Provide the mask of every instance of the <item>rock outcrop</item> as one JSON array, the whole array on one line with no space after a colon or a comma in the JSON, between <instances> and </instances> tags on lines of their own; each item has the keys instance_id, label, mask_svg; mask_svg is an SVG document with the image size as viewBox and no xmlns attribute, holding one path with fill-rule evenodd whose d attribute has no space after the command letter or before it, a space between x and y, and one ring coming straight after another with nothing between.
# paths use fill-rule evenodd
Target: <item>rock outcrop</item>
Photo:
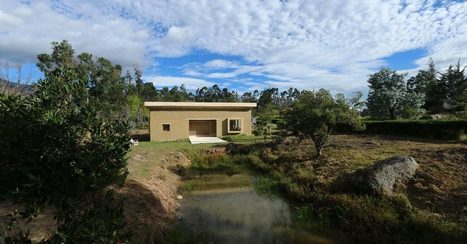
<instances>
[{"instance_id":1,"label":"rock outcrop","mask_svg":"<svg viewBox=\"0 0 467 244\"><path fill-rule=\"evenodd\" d=\"M346 188L358 193L363 193L381 195L390 195L394 193L395 186L407 183L414 175L419 166L413 158L408 156L395 156L377 162L366 168L355 171L353 174L348 175L344 181Z\"/></svg>"}]
</instances>

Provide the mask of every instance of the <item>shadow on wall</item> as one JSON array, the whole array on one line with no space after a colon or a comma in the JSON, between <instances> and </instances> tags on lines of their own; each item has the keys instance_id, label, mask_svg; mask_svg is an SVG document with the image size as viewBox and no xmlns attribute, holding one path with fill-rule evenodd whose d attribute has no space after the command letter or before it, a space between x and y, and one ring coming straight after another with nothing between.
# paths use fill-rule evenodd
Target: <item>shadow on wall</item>
<instances>
[{"instance_id":1,"label":"shadow on wall","mask_svg":"<svg viewBox=\"0 0 467 244\"><path fill-rule=\"evenodd\" d=\"M220 136L228 135L228 119L226 119L222 121L222 135Z\"/></svg>"}]
</instances>

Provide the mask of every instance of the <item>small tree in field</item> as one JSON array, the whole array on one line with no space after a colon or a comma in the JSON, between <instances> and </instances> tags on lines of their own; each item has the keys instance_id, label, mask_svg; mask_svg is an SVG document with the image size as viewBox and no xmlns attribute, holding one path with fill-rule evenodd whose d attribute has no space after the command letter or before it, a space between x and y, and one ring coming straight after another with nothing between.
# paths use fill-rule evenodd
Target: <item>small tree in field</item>
<instances>
[{"instance_id":1,"label":"small tree in field","mask_svg":"<svg viewBox=\"0 0 467 244\"><path fill-rule=\"evenodd\" d=\"M326 90L322 89L317 92L313 91L303 91L299 97L292 105L290 109L285 114L285 120L287 128L291 130L294 134L303 139L307 138L311 138L314 143L317 157L321 156L321 152L323 147L326 143L331 132L339 125L346 125L356 129L360 128L362 125L356 110L350 108L345 99L341 98L334 99L330 93Z\"/></svg>"}]
</instances>

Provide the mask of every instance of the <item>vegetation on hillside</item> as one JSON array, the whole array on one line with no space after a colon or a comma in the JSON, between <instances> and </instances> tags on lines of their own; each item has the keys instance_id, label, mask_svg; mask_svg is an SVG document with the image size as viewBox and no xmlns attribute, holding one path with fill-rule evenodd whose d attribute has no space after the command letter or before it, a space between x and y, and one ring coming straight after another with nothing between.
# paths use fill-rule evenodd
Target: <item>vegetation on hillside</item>
<instances>
[{"instance_id":1,"label":"vegetation on hillside","mask_svg":"<svg viewBox=\"0 0 467 244\"><path fill-rule=\"evenodd\" d=\"M298 225L305 229L336 228L352 239L358 242L399 243L462 243L467 236L466 228L467 224L463 211L466 172L456 170L463 167L467 148L463 144L451 143L438 143L431 141L413 141L392 137L343 135L332 135L329 144L323 149L323 157L317 159L310 154L310 147L314 147L312 140L298 141L289 136L284 142L272 141L258 141L258 138L238 138L242 144L236 143L237 138L232 138L232 143L226 146L226 154L212 154L203 148L197 149L187 148L183 149L192 160L194 169L197 173L214 171L228 174L242 172L242 167L251 170L254 174L257 191L267 194L277 194L289 199L296 208L295 217ZM391 196L377 196L344 192L339 189L339 181L342 176L369 165L376 161L397 154L412 155L421 166L414 178L405 188L400 188L398 194Z\"/></svg>"}]
</instances>

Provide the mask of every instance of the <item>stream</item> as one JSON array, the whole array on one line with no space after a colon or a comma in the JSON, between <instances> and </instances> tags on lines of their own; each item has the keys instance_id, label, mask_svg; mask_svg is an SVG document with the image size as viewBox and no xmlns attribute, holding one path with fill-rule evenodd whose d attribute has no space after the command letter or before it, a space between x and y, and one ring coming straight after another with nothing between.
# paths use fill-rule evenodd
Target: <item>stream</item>
<instances>
[{"instance_id":1,"label":"stream","mask_svg":"<svg viewBox=\"0 0 467 244\"><path fill-rule=\"evenodd\" d=\"M300 230L293 222L293 208L286 202L278 197L261 195L257 193L252 185L252 176L240 174L231 176L218 174L195 177L184 182L192 188L181 201L180 217L178 230L184 230L180 233L184 236L183 242L196 243L348 243L343 240L341 235L336 232L316 233Z\"/></svg>"}]
</instances>

